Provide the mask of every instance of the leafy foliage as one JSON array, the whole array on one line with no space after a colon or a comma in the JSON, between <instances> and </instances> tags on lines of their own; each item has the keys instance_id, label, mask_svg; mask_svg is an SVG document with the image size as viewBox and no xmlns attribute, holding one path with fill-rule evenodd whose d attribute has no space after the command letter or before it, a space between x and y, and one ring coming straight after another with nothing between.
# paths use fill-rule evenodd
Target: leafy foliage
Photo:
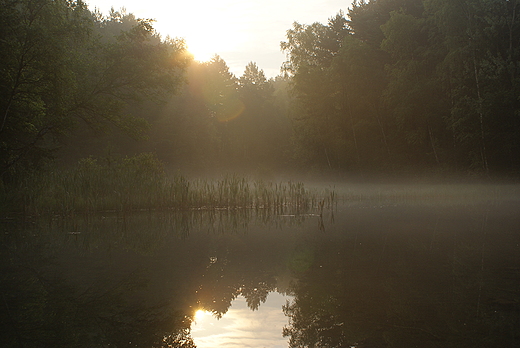
<instances>
[{"instance_id":1,"label":"leafy foliage","mask_svg":"<svg viewBox=\"0 0 520 348\"><path fill-rule=\"evenodd\" d=\"M520 166L518 141L519 125L518 45L520 36L517 1L376 0L355 2L348 13L348 21L341 12L326 25L316 23L307 26L295 23L282 47L287 53L286 72L292 76L297 101L294 118L297 123L297 139L304 159L337 169L365 170L441 169L472 170L486 173L517 172Z\"/></svg>"},{"instance_id":2,"label":"leafy foliage","mask_svg":"<svg viewBox=\"0 0 520 348\"><path fill-rule=\"evenodd\" d=\"M294 24L281 47L288 57L283 67L284 75L269 80L255 62L248 63L242 76L236 77L221 57L216 56L208 62L194 62L187 53L183 39L161 38L154 30L152 20L113 10L106 16L89 10L82 1L50 0L1 0L0 47L0 193L4 196L55 157L60 160L46 167L52 170L71 165L90 155L101 157L130 157L140 153L153 153L170 168L196 174L240 172L271 180L278 171L286 171L296 164L308 171L333 171L363 175L370 172L395 173L446 172L450 171L517 174L520 169L520 64L520 25L518 1L484 0L386 0L356 1L346 14L339 12L326 23Z\"/></svg>"},{"instance_id":3,"label":"leafy foliage","mask_svg":"<svg viewBox=\"0 0 520 348\"><path fill-rule=\"evenodd\" d=\"M113 11L107 18L90 12L82 1L15 0L1 2L2 32L0 43L2 73L0 83L0 145L1 149L0 166L2 179L9 182L32 168L38 168L44 159L50 158L63 139L77 123L83 121L89 126L100 129L113 125L137 137L146 127L146 123L128 113L127 107L143 98L170 92L179 84L181 77L180 72L187 62L183 41L162 40L155 34L150 21Z\"/></svg>"}]
</instances>

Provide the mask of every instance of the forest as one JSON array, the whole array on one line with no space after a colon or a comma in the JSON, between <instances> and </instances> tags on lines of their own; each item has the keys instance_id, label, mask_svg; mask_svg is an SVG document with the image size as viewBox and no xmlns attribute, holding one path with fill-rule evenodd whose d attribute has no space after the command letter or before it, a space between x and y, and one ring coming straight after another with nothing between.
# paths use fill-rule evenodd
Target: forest
<instances>
[{"instance_id":1,"label":"forest","mask_svg":"<svg viewBox=\"0 0 520 348\"><path fill-rule=\"evenodd\" d=\"M82 0L0 0L0 196L14 203L13 192L49 174L68 170L86 162L107 166L133 159L140 166L163 166L167 172L211 176L224 173L239 173L272 179L282 172L363 177L367 175L465 175L518 177L520 170L520 21L518 0L385 0L355 1L346 13L333 14L327 23L293 24L280 46L287 58L278 77L268 79L256 62L249 62L242 76L235 76L219 55L207 62L195 62L182 38L163 37L153 29L153 20L136 18L133 14L114 10L105 15L89 9Z\"/></svg>"},{"instance_id":2,"label":"forest","mask_svg":"<svg viewBox=\"0 0 520 348\"><path fill-rule=\"evenodd\" d=\"M220 55L206 61L196 60L184 38L159 34L152 19L141 18L123 9L102 13L80 0L0 0L0 294L0 347L252 347L250 336L262 347L268 328L287 347L520 347L520 46L520 0L344 0L349 10L332 14L326 23L292 23L279 46L286 58L277 77L268 76L253 58L238 77ZM227 327L203 338L196 329L198 312L241 323L230 334L239 344L215 344ZM260 307L278 311L284 322L260 314ZM284 302L268 304L270 295L277 293Z\"/></svg>"}]
</instances>

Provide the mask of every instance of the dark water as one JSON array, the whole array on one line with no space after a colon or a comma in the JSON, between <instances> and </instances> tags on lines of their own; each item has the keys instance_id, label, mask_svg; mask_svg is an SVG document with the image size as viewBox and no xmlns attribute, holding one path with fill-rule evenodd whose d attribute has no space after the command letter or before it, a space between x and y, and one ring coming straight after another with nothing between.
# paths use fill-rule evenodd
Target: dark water
<instances>
[{"instance_id":1,"label":"dark water","mask_svg":"<svg viewBox=\"0 0 520 348\"><path fill-rule=\"evenodd\" d=\"M340 202L334 211L326 210L322 218L314 215L275 216L253 211L197 211L174 213L142 213L124 216L115 215L45 219L25 223L2 220L1 273L0 347L194 347L202 330L201 325L213 318L214 337L199 339L199 346L233 347L520 347L520 205L517 200L465 204L353 204ZM225 341L214 338L221 330L234 339ZM197 325L191 321L198 309L205 310L197 315Z\"/></svg>"}]
</instances>

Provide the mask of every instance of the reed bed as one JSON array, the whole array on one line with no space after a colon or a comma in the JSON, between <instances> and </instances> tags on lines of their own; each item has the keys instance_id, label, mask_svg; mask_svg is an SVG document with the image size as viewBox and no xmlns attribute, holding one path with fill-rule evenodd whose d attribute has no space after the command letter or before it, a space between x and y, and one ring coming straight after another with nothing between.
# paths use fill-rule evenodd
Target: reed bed
<instances>
[{"instance_id":1,"label":"reed bed","mask_svg":"<svg viewBox=\"0 0 520 348\"><path fill-rule=\"evenodd\" d=\"M261 181L254 181L235 175L229 175L217 180L205 180L201 179L189 180L179 175L170 178L165 173L160 162L152 154L143 154L115 161L102 161L92 158L82 159L76 167L70 170L52 172L26 182L21 189L23 211L28 214L56 214L65 215L82 212L160 210L249 209L266 210L272 213L281 214L288 212L295 213L302 213L313 209L322 212L324 208L332 206L331 196L318 191L306 189L302 182L291 182L277 183Z\"/></svg>"}]
</instances>

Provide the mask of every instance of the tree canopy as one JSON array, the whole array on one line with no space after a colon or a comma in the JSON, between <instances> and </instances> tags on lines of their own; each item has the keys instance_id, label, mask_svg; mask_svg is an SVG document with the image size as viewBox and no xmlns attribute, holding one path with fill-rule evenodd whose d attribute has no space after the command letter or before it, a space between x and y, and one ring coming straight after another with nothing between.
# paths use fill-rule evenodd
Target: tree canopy
<instances>
[{"instance_id":1,"label":"tree canopy","mask_svg":"<svg viewBox=\"0 0 520 348\"><path fill-rule=\"evenodd\" d=\"M517 14L518 2L501 0L373 0L354 2L345 19L341 12L326 24L303 25L296 22L280 46L288 54L284 69L292 78L297 101L294 112L298 127L298 141L308 161L344 170L402 170L407 168L471 170L488 173L505 171L517 173L520 165L519 121L520 89L518 76L520 56L520 22Z\"/></svg>"},{"instance_id":2,"label":"tree canopy","mask_svg":"<svg viewBox=\"0 0 520 348\"><path fill-rule=\"evenodd\" d=\"M183 69L188 61L183 42L178 40L161 40L154 31L150 20L136 18L132 15L113 11L107 17L89 11L83 1L47 0L2 0L0 8L2 38L0 42L1 79L0 84L0 167L2 178L7 179L36 166L51 155L71 129L81 121L88 126L100 129L115 126L136 137L145 129L145 122L128 112L128 106L144 98L148 98L173 91L180 83Z\"/></svg>"},{"instance_id":3,"label":"tree canopy","mask_svg":"<svg viewBox=\"0 0 520 348\"><path fill-rule=\"evenodd\" d=\"M333 15L327 23L293 24L280 46L288 58L282 67L283 75L269 80L255 62L248 63L242 76L235 76L221 57L217 56L207 62L196 62L190 56L182 39L163 38L153 29L153 21L115 10L106 15L91 11L81 0L0 0L0 70L0 172L3 186L36 171L53 156L66 164L91 155L126 156L150 151L170 167L178 170L207 171L239 171L267 173L297 168L306 170L361 174L370 173L464 172L519 174L520 167L520 25L518 0L385 0L355 1L347 12Z\"/></svg>"}]
</instances>

